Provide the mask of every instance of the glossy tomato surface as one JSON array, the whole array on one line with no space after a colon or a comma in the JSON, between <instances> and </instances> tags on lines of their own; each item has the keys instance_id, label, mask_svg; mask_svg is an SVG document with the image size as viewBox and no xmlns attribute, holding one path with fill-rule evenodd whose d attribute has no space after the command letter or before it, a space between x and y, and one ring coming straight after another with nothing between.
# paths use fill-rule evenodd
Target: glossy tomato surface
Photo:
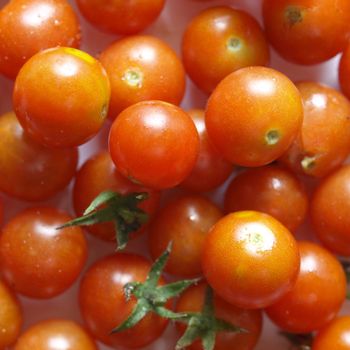
<instances>
[{"instance_id":1,"label":"glossy tomato surface","mask_svg":"<svg viewBox=\"0 0 350 350\"><path fill-rule=\"evenodd\" d=\"M350 81L348 77L350 76L350 44L348 44L341 57L341 59L339 65L339 72L338 70L339 81L340 87L344 94L349 98L350 98Z\"/></svg>"}]
</instances>

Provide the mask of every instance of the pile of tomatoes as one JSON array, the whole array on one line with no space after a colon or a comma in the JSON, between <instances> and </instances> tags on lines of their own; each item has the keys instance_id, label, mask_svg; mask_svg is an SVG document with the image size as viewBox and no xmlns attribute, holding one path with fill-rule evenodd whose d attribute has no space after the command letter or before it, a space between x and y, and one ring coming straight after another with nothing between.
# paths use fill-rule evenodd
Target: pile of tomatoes
<instances>
[{"instance_id":1,"label":"pile of tomatoes","mask_svg":"<svg viewBox=\"0 0 350 350\"><path fill-rule=\"evenodd\" d=\"M215 350L287 349L350 350L350 316L345 316L350 250L350 165L343 165L350 153L350 2L346 0L263 0L259 1L171 0L110 1L106 0L11 0L0 3L0 75L1 104L0 129L0 349L29 350L88 350L125 348Z\"/></svg>"}]
</instances>

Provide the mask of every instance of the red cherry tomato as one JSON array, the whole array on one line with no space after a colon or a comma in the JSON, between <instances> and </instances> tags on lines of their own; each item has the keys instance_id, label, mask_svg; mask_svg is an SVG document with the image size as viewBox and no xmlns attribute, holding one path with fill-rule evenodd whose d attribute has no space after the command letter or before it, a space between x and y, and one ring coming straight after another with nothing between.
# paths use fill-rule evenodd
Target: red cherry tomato
<instances>
[{"instance_id":1,"label":"red cherry tomato","mask_svg":"<svg viewBox=\"0 0 350 350\"><path fill-rule=\"evenodd\" d=\"M186 29L183 37L182 46L182 55L186 71L198 87L207 93L211 93L218 83L229 74L237 69L249 66L260 66L267 65L269 61L269 49L267 41L259 24L251 15L246 12L222 6L207 9L201 12L191 20Z\"/></svg>"},{"instance_id":2,"label":"red cherry tomato","mask_svg":"<svg viewBox=\"0 0 350 350\"><path fill-rule=\"evenodd\" d=\"M163 8L165 0L141 0L123 1L97 0L77 0L77 3L81 12L86 19L99 29L116 34L133 34L143 30L156 20Z\"/></svg>"},{"instance_id":3,"label":"red cherry tomato","mask_svg":"<svg viewBox=\"0 0 350 350\"><path fill-rule=\"evenodd\" d=\"M73 227L57 230L58 226L62 225L71 219L68 215L53 208L32 208L23 211L11 219L3 229L0 238L0 261L4 278L13 288L17 292L32 298L51 298L65 291L77 278L83 267L87 257L87 246L81 227Z\"/></svg>"},{"instance_id":4,"label":"red cherry tomato","mask_svg":"<svg viewBox=\"0 0 350 350\"><path fill-rule=\"evenodd\" d=\"M105 49L100 56L100 60L108 75L111 83L111 97L109 115L110 119L115 119L122 110L137 102L148 100L160 100L172 103L177 105L181 102L185 89L185 73L181 62L174 51L164 42L152 36L131 36L117 41Z\"/></svg>"},{"instance_id":5,"label":"red cherry tomato","mask_svg":"<svg viewBox=\"0 0 350 350\"><path fill-rule=\"evenodd\" d=\"M81 36L79 23L76 15L74 11L66 0L12 0L0 11L0 72L13 80L20 69L27 60L39 51L52 47L61 46L79 47Z\"/></svg>"},{"instance_id":6,"label":"red cherry tomato","mask_svg":"<svg viewBox=\"0 0 350 350\"><path fill-rule=\"evenodd\" d=\"M202 266L204 275L216 293L228 302L239 307L249 309L265 307L274 303L292 288L298 275L300 259L297 244L290 232L278 221L269 215L253 211L242 211L227 215L216 223L209 232L203 245Z\"/></svg>"},{"instance_id":7,"label":"red cherry tomato","mask_svg":"<svg viewBox=\"0 0 350 350\"><path fill-rule=\"evenodd\" d=\"M204 120L204 111L202 110L194 109L187 112L194 122L199 135L200 145L198 157L196 163L189 176L181 183L181 187L185 188L192 191L204 192L212 190L218 187L224 183L233 171L233 167L231 163L225 160L213 146L208 137Z\"/></svg>"},{"instance_id":8,"label":"red cherry tomato","mask_svg":"<svg viewBox=\"0 0 350 350\"><path fill-rule=\"evenodd\" d=\"M75 174L78 160L78 153L76 148L54 149L50 149L41 145L34 141L24 132L17 119L14 113L8 113L0 116L0 190L10 195L18 198L24 200L34 201L47 199L61 190L66 187Z\"/></svg>"},{"instance_id":9,"label":"red cherry tomato","mask_svg":"<svg viewBox=\"0 0 350 350\"><path fill-rule=\"evenodd\" d=\"M324 326L335 317L345 299L346 291L346 280L344 271L341 265L333 255L323 248L316 244L309 242L303 241L298 243L301 259L299 275L293 289L286 294L278 301L273 305L266 309L267 314L272 321L276 323L279 327L289 332L302 333L307 333L319 329Z\"/></svg>"},{"instance_id":10,"label":"red cherry tomato","mask_svg":"<svg viewBox=\"0 0 350 350\"><path fill-rule=\"evenodd\" d=\"M219 84L213 92L208 101L205 117L206 128L210 139L218 150L225 158L233 163L245 166L260 166L271 162L281 156L290 145L299 132L302 121L302 103L299 92L292 82L284 75L272 69L263 67L247 67L232 73L223 80Z\"/></svg>"},{"instance_id":11,"label":"red cherry tomato","mask_svg":"<svg viewBox=\"0 0 350 350\"><path fill-rule=\"evenodd\" d=\"M296 85L300 92L303 100L304 112L304 118L300 133L286 153L282 156L281 161L287 165L294 171L303 174L319 177L325 176L340 165L346 158L350 150L350 103L344 95L329 87L313 82L303 82Z\"/></svg>"},{"instance_id":12,"label":"red cherry tomato","mask_svg":"<svg viewBox=\"0 0 350 350\"><path fill-rule=\"evenodd\" d=\"M340 86L343 92L347 97L348 98L350 98L350 78L349 80L350 72L350 44L348 44L341 57L341 59L339 65L339 80Z\"/></svg>"},{"instance_id":13,"label":"red cherry tomato","mask_svg":"<svg viewBox=\"0 0 350 350\"><path fill-rule=\"evenodd\" d=\"M14 347L14 350L67 350L98 350L97 346L89 334L80 326L74 322L67 320L56 319L50 320L42 321L28 328L20 337Z\"/></svg>"},{"instance_id":14,"label":"red cherry tomato","mask_svg":"<svg viewBox=\"0 0 350 350\"><path fill-rule=\"evenodd\" d=\"M150 263L144 258L135 254L119 253L114 255L108 256L94 263L85 274L81 282L79 294L79 299L81 311L86 324L90 332L99 340L106 344L115 348L122 346L128 348L136 348L145 346L152 342L160 336L166 328L168 321L154 314L149 314L142 319L137 325L127 330L111 335L111 331L125 320L131 313L136 302L133 297L127 302L125 297L123 287L126 283L138 281L139 282L144 282L150 269Z\"/></svg>"},{"instance_id":15,"label":"red cherry tomato","mask_svg":"<svg viewBox=\"0 0 350 350\"><path fill-rule=\"evenodd\" d=\"M215 294L214 299L215 317L225 320L233 325L238 326L248 331L245 333L241 333L219 332L216 338L214 350L231 350L235 349L244 350L253 350L260 336L262 328L262 314L260 310L246 310L238 308L226 302ZM200 312L202 309L204 301L206 285L205 283L201 283L186 290L180 297L175 308L177 312ZM200 341L197 341L187 348L190 350L201 350L203 349ZM181 323L177 323L178 328L181 333L183 333L186 327Z\"/></svg>"},{"instance_id":16,"label":"red cherry tomato","mask_svg":"<svg viewBox=\"0 0 350 350\"><path fill-rule=\"evenodd\" d=\"M76 49L63 47L43 51L35 55L23 66L16 79L13 95L14 108L19 121L26 132L34 139L45 146L54 147L70 147L79 145L85 142L97 133L107 116L110 93L110 85L105 71L100 63L85 52Z\"/></svg>"},{"instance_id":17,"label":"red cherry tomato","mask_svg":"<svg viewBox=\"0 0 350 350\"><path fill-rule=\"evenodd\" d=\"M124 110L113 123L109 137L109 148L112 159L121 173L133 181L155 189L163 189L176 186L188 176L195 164L199 148L199 138L193 121L183 110L176 106L162 101L144 101L131 106Z\"/></svg>"},{"instance_id":18,"label":"red cherry tomato","mask_svg":"<svg viewBox=\"0 0 350 350\"><path fill-rule=\"evenodd\" d=\"M263 15L266 33L269 41L279 53L287 60L300 64L315 64L320 63L329 59L344 49L350 34L350 2L347 0L263 0Z\"/></svg>"},{"instance_id":19,"label":"red cherry tomato","mask_svg":"<svg viewBox=\"0 0 350 350\"><path fill-rule=\"evenodd\" d=\"M277 219L291 231L295 231L304 220L307 211L308 203L307 195L303 186L299 180L289 171L281 167L273 166L265 166L265 167L250 169L237 175L230 184L225 194L225 211L229 213L242 210L255 210L269 214Z\"/></svg>"},{"instance_id":20,"label":"red cherry tomato","mask_svg":"<svg viewBox=\"0 0 350 350\"><path fill-rule=\"evenodd\" d=\"M140 204L140 208L146 211L152 217L158 207L160 196L159 192L142 187L133 183L124 177L118 172L111 159L108 152L103 152L86 161L77 174L73 191L73 202L76 214L80 217L92 201L99 194L104 191L111 190L123 194L134 192L148 192L149 198ZM85 227L89 232L102 239L110 241L115 241L115 225L112 223L102 223Z\"/></svg>"},{"instance_id":21,"label":"red cherry tomato","mask_svg":"<svg viewBox=\"0 0 350 350\"><path fill-rule=\"evenodd\" d=\"M165 271L175 275L185 276L189 277L201 274L201 256L203 243L207 233L212 226L222 217L222 213L219 208L206 198L199 195L187 195L175 199L170 202L161 209L151 223L149 230L149 246L151 255L154 259L158 258L167 247L170 242L173 243L171 253Z\"/></svg>"}]
</instances>

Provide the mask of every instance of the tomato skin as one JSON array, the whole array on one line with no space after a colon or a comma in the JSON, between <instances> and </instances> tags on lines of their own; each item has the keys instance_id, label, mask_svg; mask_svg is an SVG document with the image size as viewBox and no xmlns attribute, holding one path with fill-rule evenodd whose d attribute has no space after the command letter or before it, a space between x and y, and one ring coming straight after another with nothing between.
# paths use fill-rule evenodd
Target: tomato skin
<instances>
[{"instance_id":1,"label":"tomato skin","mask_svg":"<svg viewBox=\"0 0 350 350\"><path fill-rule=\"evenodd\" d=\"M274 217L287 227L290 231L294 232L303 221L306 215L308 206L308 197L302 184L295 175L288 170L278 166L266 166L257 168L249 169L237 175L231 182L225 193L225 211L228 213L243 210L254 210L266 213Z\"/></svg>"},{"instance_id":2,"label":"tomato skin","mask_svg":"<svg viewBox=\"0 0 350 350\"><path fill-rule=\"evenodd\" d=\"M202 265L204 275L208 282L217 294L228 302L236 306L247 309L262 308L272 304L278 300L292 288L298 275L300 259L296 241L288 230L278 221L269 215L253 211L241 211L226 215L213 226L206 237L203 248Z\"/></svg>"},{"instance_id":3,"label":"tomato skin","mask_svg":"<svg viewBox=\"0 0 350 350\"><path fill-rule=\"evenodd\" d=\"M58 46L68 46L77 48L80 46L81 34L78 19L74 11L66 0L14 0L9 2L2 9L0 13L0 72L9 78L14 79L25 62L31 57L38 52L45 49Z\"/></svg>"},{"instance_id":4,"label":"tomato skin","mask_svg":"<svg viewBox=\"0 0 350 350\"><path fill-rule=\"evenodd\" d=\"M339 69L338 73L339 77L339 83L342 91L345 95L346 97L350 99L350 83L349 79L350 73L350 44L348 44L341 57L339 65Z\"/></svg>"},{"instance_id":5,"label":"tomato skin","mask_svg":"<svg viewBox=\"0 0 350 350\"><path fill-rule=\"evenodd\" d=\"M136 302L134 298L126 301L123 289L124 284L135 281L144 282L150 269L150 263L144 257L129 253L119 253L105 257L94 263L85 274L81 282L79 293L79 301L82 315L89 330L97 339L114 348L121 346L129 348L136 348L145 346L152 342L160 336L166 328L168 321L154 314L149 314L139 323L135 326L125 331L111 335L111 330L123 322L130 314Z\"/></svg>"},{"instance_id":6,"label":"tomato skin","mask_svg":"<svg viewBox=\"0 0 350 350\"><path fill-rule=\"evenodd\" d=\"M350 149L350 103L347 98L336 90L327 86L318 83L310 82L302 82L296 84L302 96L304 109L304 118L300 133L286 153L282 156L281 161L289 167L295 172L316 177L323 177L341 165L349 153Z\"/></svg>"},{"instance_id":7,"label":"tomato skin","mask_svg":"<svg viewBox=\"0 0 350 350\"><path fill-rule=\"evenodd\" d=\"M14 113L10 112L0 116L0 189L9 195L23 200L32 201L44 200L50 197L66 187L75 174L78 160L78 152L76 148L52 149L43 146L34 141L24 132L17 119Z\"/></svg>"},{"instance_id":8,"label":"tomato skin","mask_svg":"<svg viewBox=\"0 0 350 350\"><path fill-rule=\"evenodd\" d=\"M0 312L0 325L1 329L0 338L0 348L4 349L13 344L19 336L22 324L22 312L20 304L15 295L7 286L3 281L0 281L0 301L1 305Z\"/></svg>"},{"instance_id":9,"label":"tomato skin","mask_svg":"<svg viewBox=\"0 0 350 350\"><path fill-rule=\"evenodd\" d=\"M176 198L165 205L157 214L153 220L149 228L149 238L148 242L151 255L154 260L160 256L165 250L170 242L172 242L172 248L170 256L166 266L165 271L172 274L187 277L192 277L201 275L201 256L202 248L206 234L209 230L223 215L220 209L209 200L202 196L189 194Z\"/></svg>"},{"instance_id":10,"label":"tomato skin","mask_svg":"<svg viewBox=\"0 0 350 350\"><path fill-rule=\"evenodd\" d=\"M344 49L350 34L350 3L346 0L263 0L263 16L266 34L270 42L282 57L292 62L299 64L308 65L320 63L331 58Z\"/></svg>"},{"instance_id":11,"label":"tomato skin","mask_svg":"<svg viewBox=\"0 0 350 350\"><path fill-rule=\"evenodd\" d=\"M115 119L122 110L137 102L148 100L160 100L179 105L185 92L185 72L182 64L173 49L161 40L155 37L143 35L137 35L124 38L115 42L106 48L101 54L99 58L107 73L111 84L111 96L109 112L109 118Z\"/></svg>"},{"instance_id":12,"label":"tomato skin","mask_svg":"<svg viewBox=\"0 0 350 350\"><path fill-rule=\"evenodd\" d=\"M224 6L206 9L194 17L188 25L184 33L182 41L182 55L186 71L197 86L206 93L211 93L220 81L232 72L238 69L249 66L266 66L269 62L269 49L267 41L260 26L254 17L243 11Z\"/></svg>"},{"instance_id":13,"label":"tomato skin","mask_svg":"<svg viewBox=\"0 0 350 350\"><path fill-rule=\"evenodd\" d=\"M73 147L85 143L99 131L107 115L110 92L110 84L105 71L99 62L85 52L72 48L63 47L46 50L38 53L26 62L16 78L13 95L13 103L15 112L23 128L34 140L48 147Z\"/></svg>"},{"instance_id":14,"label":"tomato skin","mask_svg":"<svg viewBox=\"0 0 350 350\"><path fill-rule=\"evenodd\" d=\"M145 101L133 105L122 111L112 125L109 137L109 150L113 161L121 173L126 177L135 182L154 189L163 189L176 186L188 176L195 164L199 149L199 138L193 121L183 110L176 106L162 101Z\"/></svg>"},{"instance_id":15,"label":"tomato skin","mask_svg":"<svg viewBox=\"0 0 350 350\"><path fill-rule=\"evenodd\" d=\"M119 173L113 163L108 152L101 152L86 161L77 173L73 190L73 204L77 216L81 216L94 198L103 191L112 190L122 194L134 192L148 192L149 198L140 204L140 208L146 211L152 217L157 209L160 201L160 193L156 191L145 188L131 182ZM102 223L86 227L86 230L99 238L109 241L115 241L115 225L112 223ZM144 225L138 232L143 231Z\"/></svg>"},{"instance_id":16,"label":"tomato skin","mask_svg":"<svg viewBox=\"0 0 350 350\"><path fill-rule=\"evenodd\" d=\"M55 319L51 319L49 320L41 321L30 327L21 335L14 347L14 350L28 350L32 349L39 350L51 350L64 349L71 350L69 349L80 350L98 350L97 346L89 334L80 326L74 322L69 320Z\"/></svg>"},{"instance_id":17,"label":"tomato skin","mask_svg":"<svg viewBox=\"0 0 350 350\"><path fill-rule=\"evenodd\" d=\"M347 165L340 168L327 177L320 183L315 192L312 199L310 209L312 223L316 234L322 244L334 253L345 256L350 256L350 219L348 214L350 209L350 188L349 184L350 166Z\"/></svg>"},{"instance_id":18,"label":"tomato skin","mask_svg":"<svg viewBox=\"0 0 350 350\"><path fill-rule=\"evenodd\" d=\"M209 98L205 115L206 128L210 139L219 152L230 162L244 166L261 166L269 163L281 156L288 148L300 130L303 115L301 98L297 89L291 81L281 73L267 67L247 67L234 72L221 81Z\"/></svg>"},{"instance_id":19,"label":"tomato skin","mask_svg":"<svg viewBox=\"0 0 350 350\"><path fill-rule=\"evenodd\" d=\"M230 350L234 349L245 350L253 350L258 341L261 333L263 320L261 310L243 310L228 303L216 295L214 297L215 316L232 324L243 328L247 330L247 333L237 333L221 332L217 334L214 350ZM176 307L176 312L201 312L204 301L205 291L207 284L202 282L200 284L190 287L182 294L177 302ZM201 343L198 340L187 348L190 350L203 350ZM182 334L185 329L185 325L181 323L177 323L177 328Z\"/></svg>"},{"instance_id":20,"label":"tomato skin","mask_svg":"<svg viewBox=\"0 0 350 350\"><path fill-rule=\"evenodd\" d=\"M82 14L91 24L100 29L111 33L125 35L134 34L143 30L151 24L160 14L164 6L165 0L142 0L124 1L96 0L77 0L77 3Z\"/></svg>"},{"instance_id":21,"label":"tomato skin","mask_svg":"<svg viewBox=\"0 0 350 350\"><path fill-rule=\"evenodd\" d=\"M187 112L194 122L198 133L200 142L198 158L195 165L190 174L180 185L190 191L205 192L213 190L223 184L231 174L233 172L233 168L232 164L224 159L213 146L208 137L205 125L204 116L204 110L192 109Z\"/></svg>"},{"instance_id":22,"label":"tomato skin","mask_svg":"<svg viewBox=\"0 0 350 350\"><path fill-rule=\"evenodd\" d=\"M300 272L293 289L289 292L273 305L267 308L266 312L270 319L281 328L289 332L302 333L308 333L320 329L335 317L345 299L346 293L346 279L345 274L341 265L335 257L325 249L318 245L307 241L298 242L301 259L300 268Z\"/></svg>"},{"instance_id":23,"label":"tomato skin","mask_svg":"<svg viewBox=\"0 0 350 350\"><path fill-rule=\"evenodd\" d=\"M0 237L0 260L3 276L6 281L17 292L32 298L44 299L53 297L68 289L77 278L83 267L87 257L87 245L81 227L73 227L57 230L56 228L72 219L68 215L54 208L32 208L24 210L11 219L5 226Z\"/></svg>"},{"instance_id":24,"label":"tomato skin","mask_svg":"<svg viewBox=\"0 0 350 350\"><path fill-rule=\"evenodd\" d=\"M343 316L335 319L325 326L316 336L313 341L312 346L312 350L327 350L331 349L344 350L350 350L350 341L349 337L350 327L350 316Z\"/></svg>"}]
</instances>

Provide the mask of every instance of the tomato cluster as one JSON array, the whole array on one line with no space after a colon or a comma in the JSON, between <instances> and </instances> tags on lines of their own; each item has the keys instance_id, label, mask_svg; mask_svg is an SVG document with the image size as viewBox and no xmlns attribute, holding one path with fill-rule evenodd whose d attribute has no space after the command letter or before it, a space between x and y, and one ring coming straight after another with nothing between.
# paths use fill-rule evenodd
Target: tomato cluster
<instances>
[{"instance_id":1,"label":"tomato cluster","mask_svg":"<svg viewBox=\"0 0 350 350\"><path fill-rule=\"evenodd\" d=\"M273 323L275 345L288 347L283 335L298 349L327 350L350 350L350 316L339 316L346 311L350 248L350 166L345 164L350 152L350 2L346 0L264 0L251 2L258 11L246 12L248 2L215 1L183 0L144 0L122 1L96 0L10 0L0 8L0 91L5 90L0 118L0 349L29 350L87 350L128 348L214 350L242 350L265 349L264 318ZM327 86L321 77L295 80L296 76L312 70L311 65L326 63L339 54L331 63L339 65L336 85ZM174 15L184 14L180 28L172 28ZM55 297L63 298L58 307L73 309L67 313L54 309ZM47 312L33 315L32 303Z\"/></svg>"}]
</instances>

